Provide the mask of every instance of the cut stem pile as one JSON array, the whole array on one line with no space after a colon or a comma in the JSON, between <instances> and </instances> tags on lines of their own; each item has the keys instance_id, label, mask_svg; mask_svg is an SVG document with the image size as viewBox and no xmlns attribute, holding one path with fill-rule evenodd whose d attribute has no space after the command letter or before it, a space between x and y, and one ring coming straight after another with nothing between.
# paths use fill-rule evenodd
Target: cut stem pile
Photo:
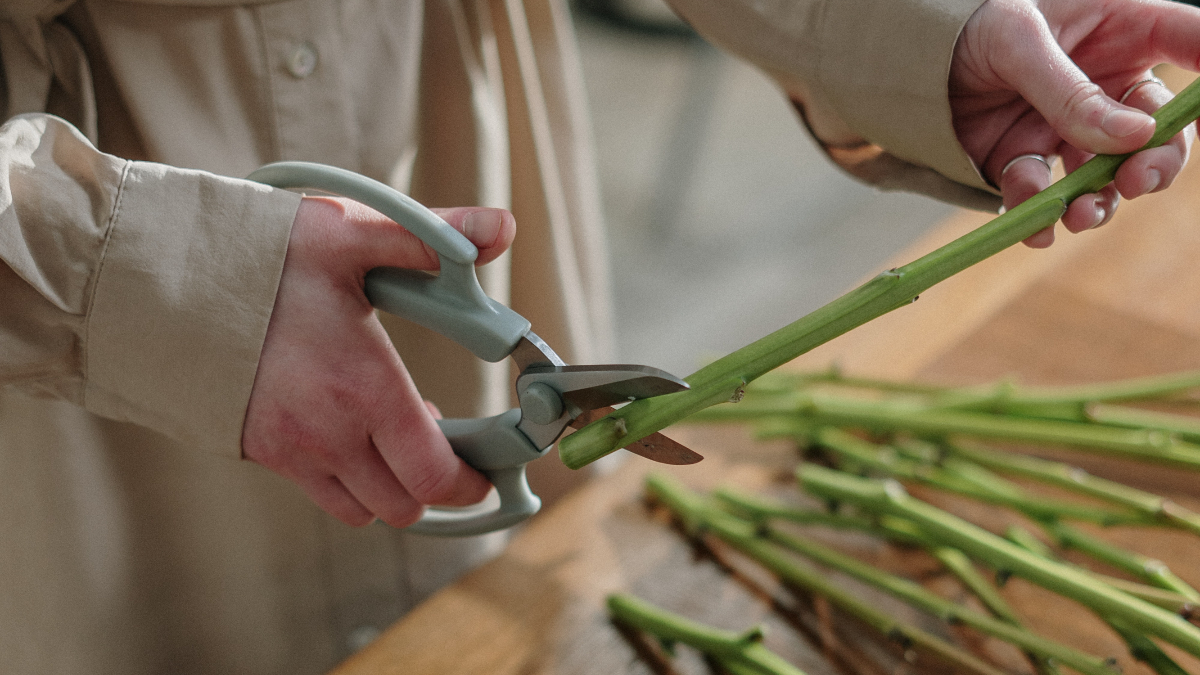
<instances>
[{"instance_id":1,"label":"cut stem pile","mask_svg":"<svg viewBox=\"0 0 1200 675\"><path fill-rule=\"evenodd\" d=\"M931 655L965 673L996 673L998 665L887 613L831 578L823 569L837 571L947 623L1009 643L1025 654L1039 675L1054 675L1060 666L1085 675L1116 675L1113 654L1090 654L1033 632L978 566L992 569L999 579L1017 576L1085 607L1106 623L1134 657L1161 675L1178 675L1186 671L1159 646L1165 643L1200 659L1200 628L1191 623L1200 595L1184 576L1197 580L1192 567L1182 577L1147 551L1126 550L1095 533L1097 526L1140 527L1153 534L1175 529L1182 537L1200 535L1200 515L1165 497L1029 453L1044 445L1108 455L1119 445L1121 458L1194 469L1200 465L1180 459L1200 448L1184 438L1200 416L1178 412L1180 406L1200 408L1191 390L1200 390L1200 372L1080 388L1022 389L1009 382L964 389L852 380L831 372L814 375L772 375L747 388L741 403L705 411L696 420L753 422L762 436L794 438L809 458L796 469L797 486L826 510L724 488L709 495L696 494L672 479L654 475L646 485L651 499L670 510L691 536L732 548L775 574L784 584L826 601L893 641ZM870 565L803 534L812 527L857 531L910 548L924 549L978 601L980 610L942 596L914 581ZM905 485L930 493L969 498L1040 531L1040 536L1017 524L998 534L911 495ZM1117 421L1085 415L1099 401L1128 412ZM987 440L1021 441L1020 453L982 445ZM1054 548L1091 560L1085 567L1062 560ZM1123 579L1091 570L1092 563L1118 571ZM1176 412L1149 411L1146 405L1170 403ZM1130 426L1134 418L1149 426Z\"/></svg>"}]
</instances>

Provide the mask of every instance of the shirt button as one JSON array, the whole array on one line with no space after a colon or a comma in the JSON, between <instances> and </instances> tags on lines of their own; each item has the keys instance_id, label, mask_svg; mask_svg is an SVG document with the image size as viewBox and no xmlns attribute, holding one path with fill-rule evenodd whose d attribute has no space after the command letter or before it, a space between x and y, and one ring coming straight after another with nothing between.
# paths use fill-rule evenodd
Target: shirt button
<instances>
[{"instance_id":1,"label":"shirt button","mask_svg":"<svg viewBox=\"0 0 1200 675\"><path fill-rule=\"evenodd\" d=\"M300 44L294 48L287 61L287 67L290 74L299 79L305 78L312 74L316 68L318 60L318 54L315 46L310 43L306 42Z\"/></svg>"}]
</instances>

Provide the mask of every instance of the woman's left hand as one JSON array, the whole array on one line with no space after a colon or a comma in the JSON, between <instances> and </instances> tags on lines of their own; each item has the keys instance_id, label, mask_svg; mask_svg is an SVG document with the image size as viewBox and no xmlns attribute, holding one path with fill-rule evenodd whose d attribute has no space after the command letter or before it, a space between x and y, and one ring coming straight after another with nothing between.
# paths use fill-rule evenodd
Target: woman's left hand
<instances>
[{"instance_id":1,"label":"woman's left hand","mask_svg":"<svg viewBox=\"0 0 1200 675\"><path fill-rule=\"evenodd\" d=\"M1013 207L1051 184L1049 165L1059 156L1069 172L1095 155L1132 152L1150 140L1156 124L1149 115L1173 97L1149 69L1163 62L1196 71L1200 62L1200 9L1167 0L987 0L968 21L957 44L950 74L950 101L957 136L986 179L1000 188L1006 208ZM1129 199L1168 187L1185 164L1195 135L1195 124L1162 146L1139 153L1120 166L1113 183L1094 194L1080 196L1069 205L1061 220L1068 231L1079 232L1103 224L1114 214L1121 196ZM1055 238L1051 227L1028 238L1025 243L1034 248L1048 247Z\"/></svg>"}]
</instances>

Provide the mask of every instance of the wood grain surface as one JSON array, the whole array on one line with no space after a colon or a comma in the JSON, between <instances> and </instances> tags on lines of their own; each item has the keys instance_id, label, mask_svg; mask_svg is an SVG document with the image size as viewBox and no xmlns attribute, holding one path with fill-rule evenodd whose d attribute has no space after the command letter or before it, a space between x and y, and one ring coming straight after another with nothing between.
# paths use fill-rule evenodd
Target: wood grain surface
<instances>
[{"instance_id":1,"label":"wood grain surface","mask_svg":"<svg viewBox=\"0 0 1200 675\"><path fill-rule=\"evenodd\" d=\"M894 648L820 603L796 597L735 556L696 548L640 501L644 474L665 469L698 489L727 484L779 493L795 491L781 481L796 463L795 450L785 443L759 443L738 427L680 426L669 433L708 458L696 466L667 468L633 457L609 474L592 480L525 526L501 556L438 593L333 672L337 675L364 675L446 673L491 675L661 673L606 618L602 601L608 592L628 591L697 620L735 630L760 622L768 626L768 645L810 674L939 672L938 664ZM1059 230L1059 242L1047 252L1012 248L925 293L919 301L801 357L788 368L804 370L837 364L850 374L971 384L1011 375L1026 383L1078 383L1200 368L1200 169L1194 161L1172 189L1122 205L1115 220L1098 231L1073 236ZM1123 644L1086 610L1025 582L1013 579L1002 591L1032 627L1044 634L1097 654L1124 655ZM1101 533L1107 540L1154 553L1191 584L1200 585L1200 537L1159 530L1112 528ZM1143 468L1108 460L1087 462L1089 470L1152 487L1200 510L1200 477L1173 470ZM922 557L866 538L841 536L828 540L870 562L905 571L952 595L960 591ZM944 223L893 262L904 263L987 220L985 215L964 212ZM1029 671L1013 649L956 632L954 636L1017 672ZM995 528L1012 517L967 501L938 498L940 504ZM710 673L697 657L681 649L673 673ZM1150 672L1123 655L1119 660L1126 673ZM874 602L923 620L886 598L872 596ZM1182 665L1200 674L1200 662L1183 656ZM1187 83L1184 74L1167 72L1176 87Z\"/></svg>"}]
</instances>

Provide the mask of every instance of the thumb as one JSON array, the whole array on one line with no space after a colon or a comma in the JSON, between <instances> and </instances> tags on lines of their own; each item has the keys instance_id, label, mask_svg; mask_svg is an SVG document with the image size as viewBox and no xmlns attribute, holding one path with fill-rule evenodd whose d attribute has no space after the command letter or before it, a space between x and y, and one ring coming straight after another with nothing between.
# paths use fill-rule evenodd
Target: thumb
<instances>
[{"instance_id":1,"label":"thumb","mask_svg":"<svg viewBox=\"0 0 1200 675\"><path fill-rule=\"evenodd\" d=\"M463 233L479 251L479 256L476 260L476 265L486 264L505 252L511 244L515 236L515 220L511 213L504 209L480 207L458 207L443 209L432 209L432 211L456 229Z\"/></svg>"},{"instance_id":2,"label":"thumb","mask_svg":"<svg viewBox=\"0 0 1200 675\"><path fill-rule=\"evenodd\" d=\"M1150 140L1155 128L1155 120L1143 111L1122 104L1111 98L1082 71L1062 49L1039 12L1037 17L1026 17L1037 24L1019 33L1024 39L1011 41L1000 58L993 60L998 74L1029 102L1067 143L1085 152L1097 154L1114 154L1134 151Z\"/></svg>"}]
</instances>

